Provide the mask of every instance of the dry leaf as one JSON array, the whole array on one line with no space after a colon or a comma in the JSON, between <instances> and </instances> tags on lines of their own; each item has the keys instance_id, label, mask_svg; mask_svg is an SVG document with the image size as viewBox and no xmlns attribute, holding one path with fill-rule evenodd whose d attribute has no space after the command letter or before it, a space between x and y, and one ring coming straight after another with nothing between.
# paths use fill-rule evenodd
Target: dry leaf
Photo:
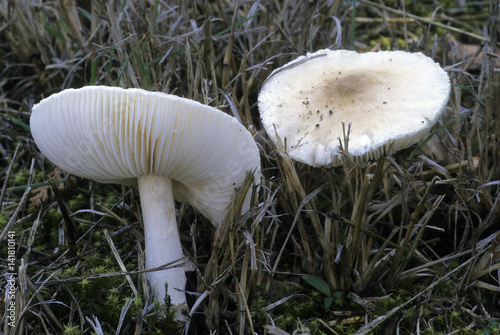
<instances>
[{"instance_id":1,"label":"dry leaf","mask_svg":"<svg viewBox=\"0 0 500 335\"><path fill-rule=\"evenodd\" d=\"M38 208L42 204L47 202L54 196L49 184L48 186L43 186L35 189L31 191L32 196L30 197L28 210L31 212ZM59 167L57 167L47 176L52 178L55 180L63 179L67 173ZM70 185L75 183L76 181L74 177L68 178L69 184L64 182L58 183L58 188L60 191L64 191L66 187Z\"/></svg>"}]
</instances>

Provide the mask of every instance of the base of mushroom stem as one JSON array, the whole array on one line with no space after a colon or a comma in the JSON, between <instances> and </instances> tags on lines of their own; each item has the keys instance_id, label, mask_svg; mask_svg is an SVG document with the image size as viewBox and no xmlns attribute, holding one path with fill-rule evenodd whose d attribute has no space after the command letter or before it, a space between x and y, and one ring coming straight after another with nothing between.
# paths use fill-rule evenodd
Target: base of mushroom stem
<instances>
[{"instance_id":1,"label":"base of mushroom stem","mask_svg":"<svg viewBox=\"0 0 500 335\"><path fill-rule=\"evenodd\" d=\"M181 322L186 323L189 319L189 309L187 305L186 304L182 304L182 305L175 306L176 308L175 316L175 320Z\"/></svg>"}]
</instances>

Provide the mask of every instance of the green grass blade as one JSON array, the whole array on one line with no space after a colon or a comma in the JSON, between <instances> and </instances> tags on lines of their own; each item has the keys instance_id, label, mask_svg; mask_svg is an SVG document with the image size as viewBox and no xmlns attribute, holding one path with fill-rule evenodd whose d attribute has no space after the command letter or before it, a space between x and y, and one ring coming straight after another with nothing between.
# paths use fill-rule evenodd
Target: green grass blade
<instances>
[{"instance_id":1,"label":"green grass blade","mask_svg":"<svg viewBox=\"0 0 500 335\"><path fill-rule=\"evenodd\" d=\"M331 295L331 291L329 286L327 282L321 278L313 275L306 274L302 276L303 280L313 287L328 297L332 296Z\"/></svg>"},{"instance_id":2,"label":"green grass blade","mask_svg":"<svg viewBox=\"0 0 500 335\"><path fill-rule=\"evenodd\" d=\"M96 74L97 60L102 57L106 55L110 54L114 52L114 50L107 50L98 54L94 59L91 64L91 74L89 80L89 85L95 85L96 78Z\"/></svg>"},{"instance_id":3,"label":"green grass blade","mask_svg":"<svg viewBox=\"0 0 500 335\"><path fill-rule=\"evenodd\" d=\"M115 86L120 86L120 81L126 67L130 62L131 58L135 55L135 53L140 46L141 46L145 39L147 35L144 35L139 41L137 45L131 51L121 69L116 81Z\"/></svg>"},{"instance_id":4,"label":"green grass blade","mask_svg":"<svg viewBox=\"0 0 500 335\"><path fill-rule=\"evenodd\" d=\"M6 189L10 192L24 190L28 187L30 187L32 191L33 190L42 187L48 186L50 185L49 182L39 182L41 183L36 183L27 185L15 186ZM54 181L55 184L61 183L67 181L69 177L69 173L66 177Z\"/></svg>"}]
</instances>

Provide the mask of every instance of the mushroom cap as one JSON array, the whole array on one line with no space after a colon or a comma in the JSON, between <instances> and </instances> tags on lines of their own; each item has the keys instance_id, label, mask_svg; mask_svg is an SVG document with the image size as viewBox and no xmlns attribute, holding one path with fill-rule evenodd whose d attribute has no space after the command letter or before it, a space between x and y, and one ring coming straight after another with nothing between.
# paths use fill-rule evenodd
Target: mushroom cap
<instances>
[{"instance_id":1,"label":"mushroom cap","mask_svg":"<svg viewBox=\"0 0 500 335\"><path fill-rule=\"evenodd\" d=\"M32 135L42 153L56 165L75 175L100 182L127 185L136 184L138 177L149 175L164 176L173 179L174 197L179 201L191 204L216 225L222 220L236 188L242 184L248 172L255 172L256 183L259 183L260 161L258 149L252 135L234 118L219 110L192 100L168 94L137 89L125 89L114 87L88 86L78 89L68 89L50 96L33 106L30 123ZM246 211L250 199L248 194L246 200Z\"/></svg>"},{"instance_id":2,"label":"mushroom cap","mask_svg":"<svg viewBox=\"0 0 500 335\"><path fill-rule=\"evenodd\" d=\"M424 139L445 109L450 91L449 77L441 67L430 58L422 54L396 51L371 52L360 54L356 52L343 50L334 51L324 49L301 57L272 72L260 91L258 101L262 121L267 133L275 143L279 136L291 158L313 166L338 166L341 162L340 138L344 147L344 134L342 124L351 124L348 146L348 153L357 160L364 161L377 158L385 153L389 154L410 146Z\"/></svg>"}]
</instances>

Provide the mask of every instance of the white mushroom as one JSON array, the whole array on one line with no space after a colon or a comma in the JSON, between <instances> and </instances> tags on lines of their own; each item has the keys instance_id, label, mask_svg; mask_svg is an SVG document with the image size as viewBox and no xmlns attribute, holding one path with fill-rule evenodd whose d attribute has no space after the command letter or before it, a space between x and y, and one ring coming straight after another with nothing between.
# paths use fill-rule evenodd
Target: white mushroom
<instances>
[{"instance_id":1,"label":"white mushroom","mask_svg":"<svg viewBox=\"0 0 500 335\"><path fill-rule=\"evenodd\" d=\"M223 220L235 190L242 184L248 172L254 172L257 184L261 165L258 150L250 133L234 118L216 109L191 100L167 94L134 89L89 86L79 89L68 89L44 99L33 107L30 121L32 134L41 152L55 164L75 175L104 183L114 183L126 185L138 184L143 215L145 238L146 269L154 268L183 258L176 218L174 199L190 204L216 225ZM168 293L179 311L187 308L185 292L186 279L183 266L170 269L148 273L147 277L157 299L162 303L165 296L164 284L168 283ZM250 194L246 195L244 207L245 212L249 208Z\"/></svg>"},{"instance_id":2,"label":"white mushroom","mask_svg":"<svg viewBox=\"0 0 500 335\"><path fill-rule=\"evenodd\" d=\"M301 57L274 71L267 79L260 92L258 102L263 124L269 136L276 142L278 136L285 143L288 154L294 159L313 166L340 165L341 152L338 139L344 140L342 123L351 125L348 147L349 154L359 161L376 159L385 153L389 154L417 143L426 137L445 109L450 91L449 76L436 62L422 54L397 51L359 53L352 51L320 50Z\"/></svg>"}]
</instances>

